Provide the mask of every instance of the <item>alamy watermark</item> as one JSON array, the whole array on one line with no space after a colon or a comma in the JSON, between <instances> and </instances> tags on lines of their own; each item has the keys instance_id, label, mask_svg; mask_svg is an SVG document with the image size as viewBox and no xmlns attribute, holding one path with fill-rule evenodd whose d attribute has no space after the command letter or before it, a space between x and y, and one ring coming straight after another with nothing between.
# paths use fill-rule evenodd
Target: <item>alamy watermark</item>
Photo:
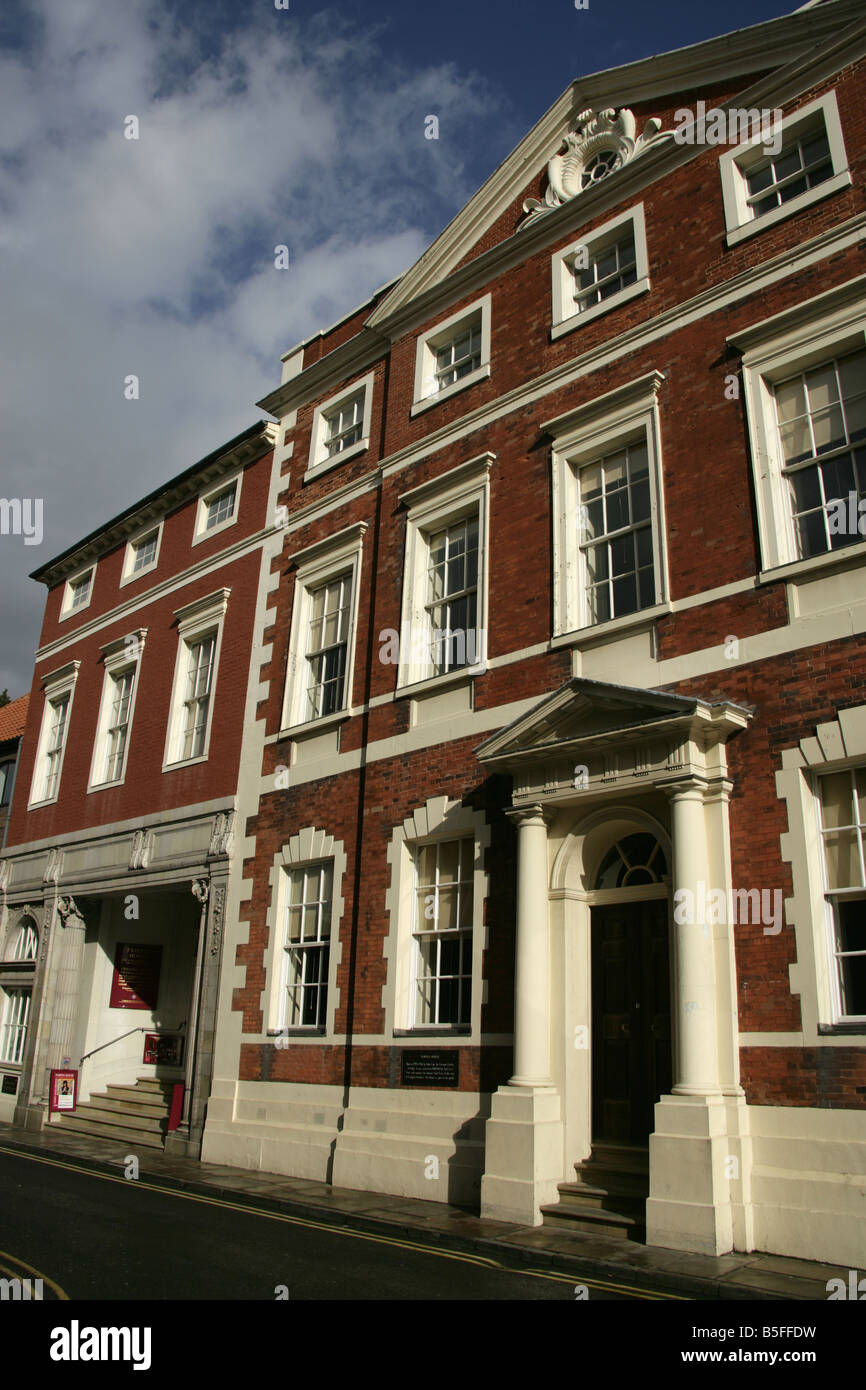
<instances>
[{"instance_id":1,"label":"alamy watermark","mask_svg":"<svg viewBox=\"0 0 866 1390\"><path fill-rule=\"evenodd\" d=\"M695 891L684 887L674 891L674 921L679 925L701 925L706 927L717 924L764 925L764 935L779 934L783 920L782 889L712 889L699 879Z\"/></svg>"},{"instance_id":2,"label":"alamy watermark","mask_svg":"<svg viewBox=\"0 0 866 1390\"><path fill-rule=\"evenodd\" d=\"M478 664L482 660L486 647L486 631L482 629L430 629L423 625L407 623L402 623L400 632L392 628L382 629L379 634L379 661L385 665L425 665L431 661L436 669L450 670Z\"/></svg>"},{"instance_id":3,"label":"alamy watermark","mask_svg":"<svg viewBox=\"0 0 866 1390\"><path fill-rule=\"evenodd\" d=\"M726 110L706 106L704 100L699 100L695 111L681 107L674 114L674 140L680 144L737 144L760 140L764 145L767 154L778 155L782 148L782 127L783 111L779 109L733 108Z\"/></svg>"},{"instance_id":4,"label":"alamy watermark","mask_svg":"<svg viewBox=\"0 0 866 1390\"><path fill-rule=\"evenodd\" d=\"M0 535L5 536L10 534L24 536L24 545L38 545L42 543L43 535L43 498L0 498Z\"/></svg>"}]
</instances>

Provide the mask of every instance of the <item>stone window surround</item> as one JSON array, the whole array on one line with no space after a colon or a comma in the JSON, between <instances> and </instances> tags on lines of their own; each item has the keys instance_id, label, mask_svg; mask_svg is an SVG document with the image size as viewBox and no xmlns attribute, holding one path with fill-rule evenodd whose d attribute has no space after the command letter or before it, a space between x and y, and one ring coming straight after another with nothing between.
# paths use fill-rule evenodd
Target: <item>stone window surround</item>
<instances>
[{"instance_id":1,"label":"stone window surround","mask_svg":"<svg viewBox=\"0 0 866 1390\"><path fill-rule=\"evenodd\" d=\"M401 643L397 677L397 691L434 687L481 674L486 670L486 642L489 588L490 470L497 456L486 451L428 482L400 495L399 501L407 510L400 634ZM473 664L438 675L431 675L429 665L416 662L412 637L427 622L427 560L431 532L476 513L479 523L477 601L478 660ZM409 633L409 651L404 650L403 635Z\"/></svg>"},{"instance_id":2,"label":"stone window surround","mask_svg":"<svg viewBox=\"0 0 866 1390\"><path fill-rule=\"evenodd\" d=\"M81 662L75 659L45 676L42 682L44 701L42 718L28 802L28 810L55 803L59 797L65 754L69 739L69 732L74 700L74 693ZM50 797L37 797L37 789L42 783L45 772L46 746L50 728L52 703L65 695L69 696L63 742L55 794Z\"/></svg>"},{"instance_id":3,"label":"stone window surround","mask_svg":"<svg viewBox=\"0 0 866 1390\"><path fill-rule=\"evenodd\" d=\"M236 472L222 478L199 496L198 500L192 545L194 546L222 532L236 523L239 517L241 490L244 470L240 467ZM216 525L208 529L206 525L208 507L211 501L215 500L234 486L234 504L231 514Z\"/></svg>"},{"instance_id":4,"label":"stone window surround","mask_svg":"<svg viewBox=\"0 0 866 1390\"><path fill-rule=\"evenodd\" d=\"M719 165L727 233L727 245L731 246L852 183L844 144L835 90L831 90L823 96L792 113L781 122L782 140L797 133L798 126L808 126L822 115L833 167L832 177L755 219L750 216L746 202L746 182L743 170L754 162L748 158L754 147L764 143L759 135L720 155Z\"/></svg>"},{"instance_id":5,"label":"stone window surround","mask_svg":"<svg viewBox=\"0 0 866 1390\"><path fill-rule=\"evenodd\" d=\"M665 376L656 370L543 424L540 429L553 436L551 455L553 518L553 640L569 634L591 636L617 624L638 622L666 611L668 602L667 552L658 402L657 395ZM593 625L587 621L586 594L582 584L579 546L577 469L628 443L646 439L649 464L656 598L655 605Z\"/></svg>"},{"instance_id":6,"label":"stone window surround","mask_svg":"<svg viewBox=\"0 0 866 1390\"><path fill-rule=\"evenodd\" d=\"M551 339L555 339L578 328L602 314L649 290L650 285L644 211L644 203L640 203L586 233L553 256L551 265L552 279L552 318ZM626 227L630 222L633 229L635 252L636 281L609 298L579 313L574 308L574 274L568 262L581 247L585 247L589 256L594 258L602 249L621 240Z\"/></svg>"},{"instance_id":7,"label":"stone window surround","mask_svg":"<svg viewBox=\"0 0 866 1390\"><path fill-rule=\"evenodd\" d=\"M59 621L63 621L86 610L91 604L95 582L96 565L92 564L69 576L66 581L59 616ZM89 585L86 600L73 607L72 601L73 595L73 587L82 580L89 577Z\"/></svg>"},{"instance_id":8,"label":"stone window surround","mask_svg":"<svg viewBox=\"0 0 866 1390\"><path fill-rule=\"evenodd\" d=\"M164 525L164 520L160 519L157 523L146 526L136 535L127 542L119 586L122 587L156 570L158 564ZM133 571L137 546L155 534L156 536L156 548L154 556L150 563Z\"/></svg>"},{"instance_id":9,"label":"stone window surround","mask_svg":"<svg viewBox=\"0 0 866 1390\"><path fill-rule=\"evenodd\" d=\"M413 396L410 416L414 416L443 400L489 376L491 372L491 296L489 293L454 313L420 336L417 341ZM470 321L480 317L481 339L481 360L477 368L441 390L435 390L436 349L458 337Z\"/></svg>"},{"instance_id":10,"label":"stone window surround","mask_svg":"<svg viewBox=\"0 0 866 1390\"><path fill-rule=\"evenodd\" d=\"M124 783L139 682L140 665L148 629L142 628L130 634L106 644L101 648L104 662L104 676L88 785L88 793L108 787L120 785ZM104 780L99 776L104 763L105 745L113 693L112 689L113 679L131 669L133 676L127 722L127 733L120 776L111 781ZM134 654L130 654L128 643L132 640L135 644Z\"/></svg>"},{"instance_id":11,"label":"stone window surround","mask_svg":"<svg viewBox=\"0 0 866 1390\"><path fill-rule=\"evenodd\" d=\"M342 889L347 860L344 841L336 840L323 829L305 827L297 832L275 852L269 876L270 896L266 919L268 936L265 958L266 980L262 996L266 1039L291 1035L293 1044L335 1039L335 1018L338 1005L338 970L342 957L341 927L345 906ZM310 1027L284 1027L281 1022L282 1012L281 990L283 975L282 964L288 882L290 870L329 860L333 865L326 1029Z\"/></svg>"},{"instance_id":12,"label":"stone window surround","mask_svg":"<svg viewBox=\"0 0 866 1390\"><path fill-rule=\"evenodd\" d=\"M224 624L231 588L222 588L175 611L174 615L178 622L178 643L162 772L168 772L180 767L206 761L209 755L220 656ZM181 744L182 725L187 673L187 659L190 646L215 629L216 637L211 675L207 726L203 752L195 758L183 759L175 756Z\"/></svg>"},{"instance_id":13,"label":"stone window surround","mask_svg":"<svg viewBox=\"0 0 866 1390\"><path fill-rule=\"evenodd\" d=\"M785 900L785 920L796 932L796 960L789 967L791 993L799 995L804 1046L843 1046L850 1034L866 1034L866 1023L839 1019L834 973L836 968L831 956L832 909L825 896L823 848L819 827L816 780L819 773L841 771L866 762L866 704L839 711L837 719L816 726L814 733L782 751L782 770L775 774L777 797L786 803L789 829L780 836L782 860L791 865L793 896Z\"/></svg>"},{"instance_id":14,"label":"stone window surround","mask_svg":"<svg viewBox=\"0 0 866 1390\"><path fill-rule=\"evenodd\" d=\"M360 599L360 582L363 563L363 541L369 523L361 521L293 554L290 562L298 566L294 578L294 592L286 679L279 738L321 730L345 719L351 715L357 627ZM343 704L339 711L310 720L301 719L307 686L306 642L303 635L313 591L347 571L351 572L352 591Z\"/></svg>"},{"instance_id":15,"label":"stone window surround","mask_svg":"<svg viewBox=\"0 0 866 1390\"><path fill-rule=\"evenodd\" d=\"M485 815L444 796L432 797L394 828L387 855L391 869L390 882L384 899L389 928L383 951L387 972L381 1001L385 1012L384 1034L394 1037L460 1036L477 1045L481 1036L481 1011L487 997L487 982L481 976L483 954L487 947L488 930L485 924L485 901L488 890L488 877L483 865L491 834ZM413 957L414 943L415 851L421 844L472 837L475 847L474 868L471 1023L469 1027L457 1025L422 1025L410 1028L411 994L414 983Z\"/></svg>"},{"instance_id":16,"label":"stone window surround","mask_svg":"<svg viewBox=\"0 0 866 1390\"><path fill-rule=\"evenodd\" d=\"M363 452L369 448L370 441L374 384L374 373L370 372L362 378L355 381L314 409L308 463L302 481L309 481ZM327 453L327 428L329 420L338 410L354 397L363 395L362 437L352 445L332 456Z\"/></svg>"},{"instance_id":17,"label":"stone window surround","mask_svg":"<svg viewBox=\"0 0 866 1390\"><path fill-rule=\"evenodd\" d=\"M743 395L749 431L761 555L761 577L779 577L772 573L783 566L809 569L850 565L851 561L866 556L866 542L858 542L839 550L801 560L797 555L790 506L782 473L781 447L778 434L773 384L799 372L866 345L866 276L861 276L731 336L729 341L742 348Z\"/></svg>"}]
</instances>

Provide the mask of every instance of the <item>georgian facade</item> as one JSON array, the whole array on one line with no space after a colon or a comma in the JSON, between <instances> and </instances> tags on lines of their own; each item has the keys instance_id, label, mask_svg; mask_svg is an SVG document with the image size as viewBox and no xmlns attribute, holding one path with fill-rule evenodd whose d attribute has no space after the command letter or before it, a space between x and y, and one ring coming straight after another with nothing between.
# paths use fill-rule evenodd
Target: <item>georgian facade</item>
<instances>
[{"instance_id":1,"label":"georgian facade","mask_svg":"<svg viewBox=\"0 0 866 1390\"><path fill-rule=\"evenodd\" d=\"M707 1252L752 1248L855 1262L866 1234L855 1175L866 1173L863 815L866 541L839 522L861 498L866 390L863 159L864 28L856 6L837 0L731 36L576 81L413 268L344 320L286 354L282 384L260 404L277 418L282 535L274 537L251 756L261 756L262 780L245 808L244 877L230 922L204 1158L374 1190L469 1203L494 1218L645 1235L651 1243Z\"/></svg>"},{"instance_id":2,"label":"georgian facade","mask_svg":"<svg viewBox=\"0 0 866 1390\"><path fill-rule=\"evenodd\" d=\"M866 481L865 26L855 0L833 0L713 41L576 80L414 266L341 321L285 354L281 384L259 404L278 422L250 609L252 649L233 644L246 692L226 784L205 811L235 814L202 1158L351 1187L467 1204L494 1218L643 1236L652 1244L709 1253L755 1249L856 1264L866 1235L861 1193L866 1164L866 879L862 799L866 794L866 525L859 522ZM51 648L33 704L73 698L76 652ZM53 876L44 857L14 898L85 893L85 878ZM191 837L180 873L202 878L208 859ZM84 559L65 576L67 612L78 610ZM53 743L30 741L50 781ZM196 640L196 612L184 604L175 616ZM185 731L173 715L162 728L167 747Z\"/></svg>"}]
</instances>

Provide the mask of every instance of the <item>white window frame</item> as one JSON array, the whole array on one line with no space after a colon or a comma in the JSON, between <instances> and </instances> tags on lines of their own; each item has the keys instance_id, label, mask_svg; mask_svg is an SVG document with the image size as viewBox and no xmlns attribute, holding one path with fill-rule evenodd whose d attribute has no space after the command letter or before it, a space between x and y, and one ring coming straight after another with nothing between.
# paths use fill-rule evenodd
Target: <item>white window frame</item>
<instances>
[{"instance_id":1,"label":"white window frame","mask_svg":"<svg viewBox=\"0 0 866 1390\"><path fill-rule=\"evenodd\" d=\"M555 339L578 328L650 289L644 207L641 203L595 228L554 255L552 259L552 319L551 338ZM575 278L572 262L584 247L591 263L602 251L624 239L625 230L630 223L632 228L635 250L636 281L609 298L580 312L575 307Z\"/></svg>"},{"instance_id":2,"label":"white window frame","mask_svg":"<svg viewBox=\"0 0 866 1390\"><path fill-rule=\"evenodd\" d=\"M337 981L342 952L341 926L344 912L343 883L347 862L344 841L336 840L321 828L304 827L276 852L270 874L271 891L267 915L268 940L267 971L264 1005L266 1035L272 1036L289 1034L295 1043L320 1042L323 1037L334 1038L338 995ZM291 872L329 861L332 869L332 894L327 997L324 1027L312 1025L286 1025L286 930Z\"/></svg>"},{"instance_id":3,"label":"white window frame","mask_svg":"<svg viewBox=\"0 0 866 1390\"><path fill-rule=\"evenodd\" d=\"M491 370L491 294L487 295L451 315L420 336L417 341L413 399L409 415L413 416L490 376ZM440 390L436 379L436 354L438 350L461 336L474 320L478 320L481 332L480 366L461 378Z\"/></svg>"},{"instance_id":4,"label":"white window frame","mask_svg":"<svg viewBox=\"0 0 866 1390\"><path fill-rule=\"evenodd\" d=\"M149 526L127 542L120 582L120 588L154 571L158 564L164 523L161 519L157 524ZM137 549L155 535L156 537L156 547L153 559L147 564L135 570L134 566L136 558Z\"/></svg>"},{"instance_id":5,"label":"white window frame","mask_svg":"<svg viewBox=\"0 0 866 1390\"><path fill-rule=\"evenodd\" d=\"M1 1067L23 1068L32 1003L33 986L29 978L27 983L15 984L10 981L0 986L0 1062ZM23 1023L19 1020L15 1027L21 1038L20 1055L16 1060L5 1056L5 1049L12 1025L11 1018L13 1012L12 1003L12 995L25 995L25 1004L23 1010Z\"/></svg>"},{"instance_id":6,"label":"white window frame","mask_svg":"<svg viewBox=\"0 0 866 1390\"><path fill-rule=\"evenodd\" d=\"M657 393L663 379L661 374L655 371L541 426L554 437L551 458L554 526L553 537L553 639L609 632L647 622L669 608L666 529L662 477L661 438ZM648 455L655 592L653 605L597 623L590 622L581 551L579 469L629 444L645 441Z\"/></svg>"},{"instance_id":7,"label":"white window frame","mask_svg":"<svg viewBox=\"0 0 866 1390\"><path fill-rule=\"evenodd\" d=\"M74 699L74 692L81 661L74 660L43 678L42 686L44 702L41 725L28 802L28 809L56 803L59 798L65 755L69 740L69 731ZM62 746L59 755L55 790L53 795L42 795L48 769L48 747L53 721L52 711L57 703L64 698L68 699Z\"/></svg>"},{"instance_id":8,"label":"white window frame","mask_svg":"<svg viewBox=\"0 0 866 1390\"><path fill-rule=\"evenodd\" d=\"M357 625L363 555L363 539L369 523L361 522L296 553L293 558L298 567L296 572L288 662L281 722L281 737L324 728L351 715ZM345 573L351 574L351 595L343 702L340 709L311 720L307 719L305 707L308 677L306 641L312 596L315 591Z\"/></svg>"},{"instance_id":9,"label":"white window frame","mask_svg":"<svg viewBox=\"0 0 866 1390\"><path fill-rule=\"evenodd\" d=\"M102 646L104 676L87 792L124 784L139 681L140 664L148 629L142 628ZM126 726L126 736L119 775L112 779L106 777L109 732L116 680L129 673L132 678Z\"/></svg>"},{"instance_id":10,"label":"white window frame","mask_svg":"<svg viewBox=\"0 0 866 1390\"><path fill-rule=\"evenodd\" d=\"M91 565L72 575L66 580L59 618L60 622L85 611L91 604L95 583L96 565ZM85 580L89 581L86 599L73 607L73 596L76 589Z\"/></svg>"},{"instance_id":11,"label":"white window frame","mask_svg":"<svg viewBox=\"0 0 866 1390\"><path fill-rule=\"evenodd\" d=\"M487 633L489 588L490 470L497 456L486 452L401 495L399 500L408 510L406 528L397 689L433 687L483 674L487 667ZM474 515L478 518L477 636L474 653L476 661L441 674L434 674L429 649L433 634L428 612L428 570L430 537L448 526Z\"/></svg>"},{"instance_id":12,"label":"white window frame","mask_svg":"<svg viewBox=\"0 0 866 1390\"><path fill-rule=\"evenodd\" d=\"M374 376L372 372L352 383L314 409L308 464L303 478L306 482L355 457L369 448L371 429ZM361 437L353 444L330 457L327 448L329 422L351 399L363 395L362 428Z\"/></svg>"},{"instance_id":13,"label":"white window frame","mask_svg":"<svg viewBox=\"0 0 866 1390\"><path fill-rule=\"evenodd\" d=\"M384 950L388 973L381 997L386 1017L386 1033L421 1037L441 1034L464 1035L479 1040L481 1035L481 1012L487 996L487 982L482 979L483 954L487 945L487 928L485 924L485 903L489 886L484 860L491 833L484 814L444 797L433 797L394 829L387 857L391 868L390 884L384 902L389 919L389 931ZM415 956L416 853L421 845L470 838L474 845L473 872L472 999L469 1025L439 1024L416 1024L414 993L416 989Z\"/></svg>"},{"instance_id":14,"label":"white window frame","mask_svg":"<svg viewBox=\"0 0 866 1390\"><path fill-rule=\"evenodd\" d=\"M777 797L786 803L788 830L780 835L781 859L791 867L793 897L785 899L785 921L796 933L795 961L789 967L791 993L800 996L803 1045L844 1045L850 1042L845 1032L866 1034L866 1021L841 1016L834 953L834 926L831 903L827 900L824 848L821 836L818 777L824 773L842 772L866 765L866 703L839 711L837 719L814 727L814 736L803 737L798 745L782 749L782 770L775 775Z\"/></svg>"},{"instance_id":15,"label":"white window frame","mask_svg":"<svg viewBox=\"0 0 866 1390\"><path fill-rule=\"evenodd\" d=\"M851 185L852 178L848 165L835 90L831 91L787 116L773 131L774 143L777 130L781 130L781 150L804 130L808 132L813 125L818 129L822 120L829 147L833 171L831 177L787 202L753 218L747 201L748 193L746 174L766 157L765 143L760 133L720 155L719 167L727 232L727 244L731 246L794 214L817 201Z\"/></svg>"},{"instance_id":16,"label":"white window frame","mask_svg":"<svg viewBox=\"0 0 866 1390\"><path fill-rule=\"evenodd\" d=\"M236 524L239 517L243 469L239 469L236 473L224 477L206 491L199 495L192 546L194 546L219 534ZM208 506L233 487L235 491L232 514L208 530L207 526Z\"/></svg>"},{"instance_id":17,"label":"white window frame","mask_svg":"<svg viewBox=\"0 0 866 1390\"><path fill-rule=\"evenodd\" d=\"M774 385L802 371L866 346L866 275L733 336L732 341L745 345L742 361L743 392L750 437L761 556L761 578L774 571L774 577L850 563L854 559L866 557L866 541L802 559L798 555L777 424Z\"/></svg>"},{"instance_id":18,"label":"white window frame","mask_svg":"<svg viewBox=\"0 0 866 1390\"><path fill-rule=\"evenodd\" d=\"M178 622L178 644L162 772L208 761L224 624L231 589L223 588L174 612ZM216 634L210 684L206 730L203 752L195 757L184 758L182 754L185 725L186 684L190 649L212 632Z\"/></svg>"}]
</instances>

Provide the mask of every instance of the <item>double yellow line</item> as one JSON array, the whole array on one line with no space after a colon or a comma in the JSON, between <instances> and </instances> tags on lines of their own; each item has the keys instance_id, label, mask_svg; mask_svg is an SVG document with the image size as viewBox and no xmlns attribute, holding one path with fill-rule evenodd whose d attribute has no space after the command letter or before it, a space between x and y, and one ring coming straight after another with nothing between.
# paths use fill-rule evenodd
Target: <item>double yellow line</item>
<instances>
[{"instance_id":1,"label":"double yellow line","mask_svg":"<svg viewBox=\"0 0 866 1390\"><path fill-rule=\"evenodd\" d=\"M514 1275L543 1279L575 1286L628 1295L644 1301L687 1301L680 1295L659 1291L653 1291L613 1281L598 1280L576 1275L514 1267L485 1256L448 1250L390 1236L354 1230L348 1227L277 1212L269 1212L256 1207L232 1202L225 1199L180 1191L138 1179L134 1180L101 1173L69 1162L56 1160L0 1145L0 1152L77 1173L106 1182L119 1183L125 1187L156 1192L162 1195L331 1234L437 1257ZM55 1289L59 1288L42 1275L43 1280ZM61 1290L58 1297L67 1297Z\"/></svg>"}]
</instances>

